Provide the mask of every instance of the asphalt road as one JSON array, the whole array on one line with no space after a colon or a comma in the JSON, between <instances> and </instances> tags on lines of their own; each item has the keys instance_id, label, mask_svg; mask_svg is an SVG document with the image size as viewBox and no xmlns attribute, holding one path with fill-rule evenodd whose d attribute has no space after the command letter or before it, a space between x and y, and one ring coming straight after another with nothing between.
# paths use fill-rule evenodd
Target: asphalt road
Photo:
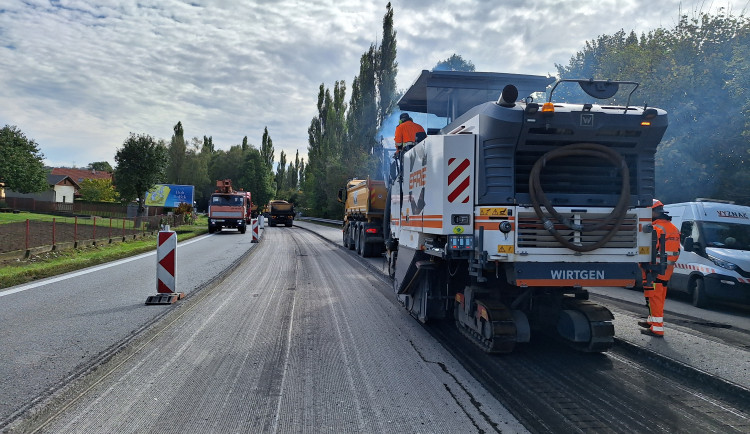
<instances>
[{"instance_id":1,"label":"asphalt road","mask_svg":"<svg viewBox=\"0 0 750 434\"><path fill-rule=\"evenodd\" d=\"M0 353L0 430L18 416L50 398L72 379L84 374L119 350L124 343L152 325L174 306L145 305L146 298L156 293L156 254L153 252L23 285L0 290ZM231 265L237 263L255 246L249 234L242 235L234 230L181 242L176 251L176 289L189 297L199 289L217 282Z\"/></svg>"},{"instance_id":2,"label":"asphalt road","mask_svg":"<svg viewBox=\"0 0 750 434\"><path fill-rule=\"evenodd\" d=\"M377 273L367 272L352 255L299 228L268 228L261 243L221 285L203 291L163 319L161 323L66 393L68 398L40 414L35 425L23 426L53 433L80 432L400 432L416 433L495 432L526 432L523 428L454 358L394 302L379 291L386 283Z\"/></svg>"},{"instance_id":3,"label":"asphalt road","mask_svg":"<svg viewBox=\"0 0 750 434\"><path fill-rule=\"evenodd\" d=\"M141 305L149 291L117 299L130 272L77 281L92 306L74 303L80 293L66 283L59 298L45 299L62 281L8 295L0 292L0 315L7 315L6 300L17 309L26 309L30 322L18 312L11 334L30 328L14 345L14 366L0 365L2 402L20 408L11 388L6 394L5 381L32 397L32 404L22 408L30 418L13 426L20 431L71 432L524 432L750 432L750 400L705 381L708 376L736 384L748 383L748 319L744 309L718 308L703 313L682 309L680 301L668 301L669 337L656 343L641 336L633 325L643 309L641 294L630 290L592 289L593 296L614 310L618 345L604 355L580 354L545 338L535 339L507 356L487 356L463 340L449 323L425 327L410 317L396 302L381 258L363 259L340 247L340 229L315 226L316 234L297 228L267 228L260 244L249 244L249 237L223 233L178 248L178 285L191 286L190 296L173 307ZM238 268L215 287L209 280L185 285L186 278L203 267L221 268L233 261ZM53 354L76 346L55 370L42 363L24 364L21 352ZM108 296L119 300L111 313L101 312ZM56 335L37 341L34 333L58 328ZM66 374L76 356L104 348L95 356L88 354ZM149 265L132 260L139 273ZM14 297L36 297L25 305ZM684 357L692 369L672 357ZM61 330L74 317L72 330ZM36 322L49 323L46 329L36 328ZM103 280L110 286L99 296ZM149 313L137 321L122 320ZM69 345L81 333L81 344ZM154 274L155 258L147 260ZM108 324L109 315L119 323Z\"/></svg>"},{"instance_id":4,"label":"asphalt road","mask_svg":"<svg viewBox=\"0 0 750 434\"><path fill-rule=\"evenodd\" d=\"M750 432L750 376L750 331L746 308L718 306L708 310L694 308L679 297L668 301L668 336L658 340L641 335L635 322L646 313L642 293L624 288L589 288L593 300L610 308L615 314L616 345L605 354L582 354L543 335L532 336L532 343L517 346L513 354L504 356L488 356L463 339L449 320L425 327L434 337L531 431L540 433L577 432L663 433ZM341 245L341 230L298 222L335 245ZM383 258L357 259L384 274ZM395 297L387 286L382 293L387 297Z\"/></svg>"}]
</instances>

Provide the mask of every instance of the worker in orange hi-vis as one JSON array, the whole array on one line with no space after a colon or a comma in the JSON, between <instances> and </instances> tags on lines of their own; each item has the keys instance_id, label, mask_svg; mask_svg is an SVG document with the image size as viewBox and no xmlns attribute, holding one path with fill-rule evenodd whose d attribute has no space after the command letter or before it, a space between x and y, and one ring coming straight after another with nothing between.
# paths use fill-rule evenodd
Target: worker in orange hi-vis
<instances>
[{"instance_id":1,"label":"worker in orange hi-vis","mask_svg":"<svg viewBox=\"0 0 750 434\"><path fill-rule=\"evenodd\" d=\"M395 135L396 155L400 154L402 150L407 150L414 145L423 139L426 135L424 128L420 125L414 122L408 113L401 113L399 120L399 124L395 130Z\"/></svg>"},{"instance_id":2,"label":"worker in orange hi-vis","mask_svg":"<svg viewBox=\"0 0 750 434\"><path fill-rule=\"evenodd\" d=\"M661 251L663 242L666 259L666 264L661 264L660 272L652 283L644 277L644 294L649 311L648 321L639 321L638 325L645 328L640 333L651 336L658 337L664 337L664 305L666 297L668 283L679 255L680 245L680 232L671 222L671 217L665 212L661 201L654 199L652 209L652 224L657 236L657 240L655 248L657 261L661 261Z\"/></svg>"}]
</instances>

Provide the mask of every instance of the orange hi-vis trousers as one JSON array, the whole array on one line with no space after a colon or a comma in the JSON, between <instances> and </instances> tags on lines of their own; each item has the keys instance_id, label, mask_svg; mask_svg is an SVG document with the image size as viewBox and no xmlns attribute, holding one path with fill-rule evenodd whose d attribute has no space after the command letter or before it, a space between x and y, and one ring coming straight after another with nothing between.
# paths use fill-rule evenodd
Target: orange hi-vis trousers
<instances>
[{"instance_id":1,"label":"orange hi-vis trousers","mask_svg":"<svg viewBox=\"0 0 750 434\"><path fill-rule=\"evenodd\" d=\"M664 307L667 290L667 286L654 281L652 289L644 288L644 294L649 310L649 316L647 321L650 325L650 330L655 334L663 336L664 334L664 326L663 321Z\"/></svg>"}]
</instances>

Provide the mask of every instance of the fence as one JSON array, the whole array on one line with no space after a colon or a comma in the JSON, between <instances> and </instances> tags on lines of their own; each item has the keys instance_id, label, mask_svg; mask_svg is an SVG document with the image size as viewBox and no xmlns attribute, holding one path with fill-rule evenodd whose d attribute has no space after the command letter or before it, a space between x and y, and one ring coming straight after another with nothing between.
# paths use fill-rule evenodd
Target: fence
<instances>
[{"instance_id":1,"label":"fence","mask_svg":"<svg viewBox=\"0 0 750 434\"><path fill-rule=\"evenodd\" d=\"M134 215L136 206L132 204L89 202L77 200L72 203L67 203L43 201L32 198L25 198L7 197L3 199L7 208L23 211L52 214L85 215L104 217L123 218ZM164 213L164 207L146 207L146 214L149 216L157 216Z\"/></svg>"},{"instance_id":2,"label":"fence","mask_svg":"<svg viewBox=\"0 0 750 434\"><path fill-rule=\"evenodd\" d=\"M87 245L107 244L128 239L133 239L155 233L165 224L175 228L187 222L183 215L161 215L132 218L80 217L52 217L50 221L28 220L20 222L0 224L0 259L24 257L47 251L81 247Z\"/></svg>"}]
</instances>

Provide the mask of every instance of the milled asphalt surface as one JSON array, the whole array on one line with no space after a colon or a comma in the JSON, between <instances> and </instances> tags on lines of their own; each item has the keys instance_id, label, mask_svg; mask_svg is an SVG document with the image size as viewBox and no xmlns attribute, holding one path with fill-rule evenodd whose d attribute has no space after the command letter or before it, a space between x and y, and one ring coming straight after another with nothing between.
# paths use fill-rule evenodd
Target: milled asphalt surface
<instances>
[{"instance_id":1,"label":"milled asphalt surface","mask_svg":"<svg viewBox=\"0 0 750 434\"><path fill-rule=\"evenodd\" d=\"M615 337L620 345L630 346L632 350L650 352L678 365L682 365L717 378L750 391L750 341L743 347L722 342L711 336L706 335L692 328L670 323L670 313L687 315L708 321L729 325L734 328L750 332L750 317L735 313L723 313L719 310L708 310L695 308L687 303L669 299L665 302L665 323L666 331L663 339L649 337L641 334L637 323L647 312L643 299L642 293L624 288L588 288L591 293L629 301L643 306L641 314L635 314L631 311L610 307L614 314ZM343 248L341 229L303 221L296 221L295 225L313 231L334 244ZM366 258L370 264L385 274L384 262L382 258ZM745 332L739 339L743 339L748 336Z\"/></svg>"},{"instance_id":2,"label":"milled asphalt surface","mask_svg":"<svg viewBox=\"0 0 750 434\"><path fill-rule=\"evenodd\" d=\"M95 375L83 386L95 388L94 401L79 401L44 430L48 432L162 432L211 431L236 432L244 427L298 432L320 427L346 432L378 431L441 432L478 431L524 432L524 428L468 374L427 335L424 329L395 303L383 305L362 303L361 297L368 297L375 282L359 281L362 273L340 274L357 258L341 246L341 229L296 221L295 226L313 231L318 235L296 236L298 262L285 273L258 273L249 268L231 279L229 286L221 284L222 294L211 305L215 310L177 317L153 336L157 345L148 345L150 355L161 354L156 362L141 361L123 371L118 364L113 371L122 376L140 372L140 376L92 385ZM70 293L73 297L43 310L37 320L45 332L33 328L5 343L28 341L20 351L13 350L18 364L2 364L18 372L3 373L4 402L21 385L20 391L35 393L57 383L52 380L82 358L81 365L89 363L92 349L121 339L139 326L137 322L124 327L117 321L132 321L142 315L143 296L153 293L154 257L137 267L144 283L132 285L132 271L104 278L101 292L76 298L76 289L51 281L37 291L43 298ZM696 310L677 301L667 300L667 337L659 341L639 334L637 311L613 308L617 343L703 372L739 387L750 388L748 346L726 343L687 326L669 323L670 315L677 313L749 330L747 316L713 310ZM70 348L62 330L55 331L51 319L69 310L65 321L79 320L86 340ZM358 334L378 339L395 331L377 329L396 324L399 344L407 342L412 349L397 348L398 356L369 352L371 347L387 350L396 343L375 341L360 346ZM194 270L203 264L220 269L226 259L220 251L206 251L189 260L185 268ZM625 289L590 287L591 293L642 304L642 294ZM296 305L292 295L302 290L321 292L321 298L335 303ZM309 268L304 265L307 256L321 256L326 244L325 257L336 256L346 262ZM254 266L271 269L284 266L278 255L265 253ZM224 333L209 333L211 321L222 320L222 308L238 312L224 318ZM76 303L83 300L93 307L94 316L73 314ZM374 321L342 321L350 309ZM367 258L369 265L386 275L383 258ZM206 284L200 279L190 283L178 280L188 293ZM220 386L221 399L201 397L202 391ZM433 409L413 408L412 403L424 401L426 393ZM337 333L334 340L311 332L319 328ZM403 390L403 402L382 390ZM238 327L252 331L255 337L230 331ZM413 369L388 365L394 361L415 365ZM88 338L91 328L101 331L95 342ZM341 398L339 405L329 399L329 389ZM314 284L310 274L317 274L327 284ZM50 369L48 378L31 377L42 370ZM151 363L146 376L155 378L143 381L143 365ZM0 301L18 303L18 296L7 296ZM265 308L253 307L260 299L267 300ZM295 305L305 314L295 321ZM441 420L438 425L423 424L423 420ZM129 353L115 354L116 364ZM255 246L236 246L238 253ZM300 415L289 408L307 408ZM277 403L275 409L267 403L269 397ZM2 325L24 321L19 317ZM380 304L382 296L368 301ZM31 306L19 310L34 313ZM254 356L261 347L270 349ZM267 295L262 288L275 288ZM321 245L319 235L329 241ZM148 309L170 309L156 305ZM399 372L401 376L380 377ZM352 305L343 307L344 298Z\"/></svg>"},{"instance_id":3,"label":"milled asphalt surface","mask_svg":"<svg viewBox=\"0 0 750 434\"><path fill-rule=\"evenodd\" d=\"M376 289L383 286L383 278L363 270L356 258L308 231L297 228L267 228L259 245L223 283L199 293L143 337L68 392L72 399L53 408L42 418L40 431L54 433L107 432L147 432L170 433L199 432L375 432L390 433L527 432L525 428L464 369L428 332Z\"/></svg>"}]
</instances>

